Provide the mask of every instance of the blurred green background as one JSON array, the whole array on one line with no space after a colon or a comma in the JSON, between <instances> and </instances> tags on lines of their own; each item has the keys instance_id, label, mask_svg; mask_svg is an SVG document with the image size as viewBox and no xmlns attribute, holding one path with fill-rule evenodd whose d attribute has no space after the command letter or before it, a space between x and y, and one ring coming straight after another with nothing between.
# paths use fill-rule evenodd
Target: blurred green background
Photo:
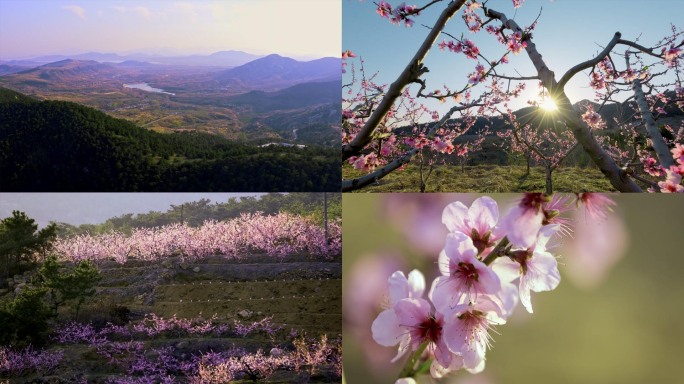
<instances>
[{"instance_id":1,"label":"blurred green background","mask_svg":"<svg viewBox=\"0 0 684 384\"><path fill-rule=\"evenodd\" d=\"M612 195L617 203L616 214L622 217L627 231L628 244L624 255L597 286L590 289L580 287L568 279L563 259L559 260L559 268L563 277L556 291L533 294L534 314L526 314L520 305L507 324L496 328L501 335L494 334L493 348L487 352L487 366L483 374L473 375L462 371L443 381L447 383L497 384L506 383L684 383L684 254L682 221L684 217L684 200L683 196L646 194L632 195ZM398 226L416 224L401 222L401 215L387 216L388 205L382 200L392 198L388 195L343 194L343 261L344 323L343 327L345 379L348 384L373 383L393 383L404 362L389 364L397 349L374 346L368 330L357 329L366 317L371 322L381 306L371 315L359 304L366 297L373 300L371 280L378 280L382 286L393 269L401 268L405 273L416 267L426 274L428 289L433 278L428 275L436 270L435 262L418 254ZM494 194L502 215L507 211L503 204L521 195ZM435 194L428 198L443 201L455 201L458 197L446 197ZM402 199L425 198L411 194L403 194ZM397 260L396 265L379 268L389 260ZM394 202L391 209L402 211L402 204ZM410 261L401 261L401 256L411 256ZM370 352L365 352L363 345L369 345Z\"/></svg>"}]
</instances>

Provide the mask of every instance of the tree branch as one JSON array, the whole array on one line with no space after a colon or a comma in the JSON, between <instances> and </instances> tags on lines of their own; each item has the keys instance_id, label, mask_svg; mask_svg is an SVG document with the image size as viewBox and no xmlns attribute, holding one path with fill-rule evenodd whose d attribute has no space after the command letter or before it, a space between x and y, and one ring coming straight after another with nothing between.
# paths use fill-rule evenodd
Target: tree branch
<instances>
[{"instance_id":1,"label":"tree branch","mask_svg":"<svg viewBox=\"0 0 684 384\"><path fill-rule=\"evenodd\" d=\"M352 141L342 147L342 160L345 160L357 154L372 140L372 136L377 127L389 111L394 103L401 95L404 88L409 84L415 81L428 70L422 64L423 60L450 18L462 7L466 0L458 0L451 3L446 7L439 17L434 26L414 56L396 80L390 86L387 93L378 106Z\"/></svg>"},{"instance_id":2,"label":"tree branch","mask_svg":"<svg viewBox=\"0 0 684 384\"><path fill-rule=\"evenodd\" d=\"M573 106L563 89L556 81L554 74L547 66L531 38L529 38L525 50L536 69L543 85L554 99L558 107L558 112L572 132L575 138L589 155L600 170L617 190L624 192L642 192L641 188L622 170L596 140L587 124L583 121L578 111ZM486 13L488 17L499 19L504 27L516 32L523 32L516 22L507 18L505 14L487 8Z\"/></svg>"},{"instance_id":3,"label":"tree branch","mask_svg":"<svg viewBox=\"0 0 684 384\"><path fill-rule=\"evenodd\" d=\"M615 46L620 40L621 36L621 32L616 32L614 36L602 52L598 54L595 58L576 65L567 71L562 77L558 83L558 85L562 90L567 82L575 75L581 71L592 67L596 65L604 59L612 50Z\"/></svg>"}]
</instances>

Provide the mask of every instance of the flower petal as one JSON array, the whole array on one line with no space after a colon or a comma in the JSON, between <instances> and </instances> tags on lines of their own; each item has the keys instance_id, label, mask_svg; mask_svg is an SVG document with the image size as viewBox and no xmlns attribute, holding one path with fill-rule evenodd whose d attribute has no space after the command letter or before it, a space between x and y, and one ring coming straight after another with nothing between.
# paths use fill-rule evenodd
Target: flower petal
<instances>
[{"instance_id":1,"label":"flower petal","mask_svg":"<svg viewBox=\"0 0 684 384\"><path fill-rule=\"evenodd\" d=\"M387 309L379 314L377 318L373 321L371 329L373 339L379 344L385 346L395 346L400 342L403 335L407 332L405 328L400 327L398 319L394 309Z\"/></svg>"},{"instance_id":2,"label":"flower petal","mask_svg":"<svg viewBox=\"0 0 684 384\"><path fill-rule=\"evenodd\" d=\"M560 275L557 266L557 261L554 256L547 252L535 252L528 263L528 269L526 278L529 289L535 292L549 291L555 289L558 285L560 281Z\"/></svg>"},{"instance_id":3,"label":"flower petal","mask_svg":"<svg viewBox=\"0 0 684 384\"><path fill-rule=\"evenodd\" d=\"M539 210L529 209L519 206L514 206L503 219L502 226L508 239L513 246L521 247L527 249L536 243L538 233L542 226L543 215Z\"/></svg>"},{"instance_id":4,"label":"flower petal","mask_svg":"<svg viewBox=\"0 0 684 384\"><path fill-rule=\"evenodd\" d=\"M521 268L519 263L513 260L508 257L498 257L491 265L492 270L497 274L502 282L512 282L519 278L521 273Z\"/></svg>"},{"instance_id":5,"label":"flower petal","mask_svg":"<svg viewBox=\"0 0 684 384\"><path fill-rule=\"evenodd\" d=\"M554 235L560 230L561 226L560 224L552 224L544 226L540 229L536 243L535 249L539 249L546 250L547 248L547 244L551 237Z\"/></svg>"},{"instance_id":6,"label":"flower petal","mask_svg":"<svg viewBox=\"0 0 684 384\"><path fill-rule=\"evenodd\" d=\"M429 297L437 311L446 315L452 312L455 306L459 304L466 295L466 293L459 290L459 285L457 281L448 276L441 276L436 278L432 286Z\"/></svg>"},{"instance_id":7,"label":"flower petal","mask_svg":"<svg viewBox=\"0 0 684 384\"><path fill-rule=\"evenodd\" d=\"M429 315L431 308L430 304L426 300L420 299L403 299L396 304L394 311L398 320L398 324L403 327L413 328L419 326Z\"/></svg>"},{"instance_id":8,"label":"flower petal","mask_svg":"<svg viewBox=\"0 0 684 384\"><path fill-rule=\"evenodd\" d=\"M481 236L496 226L499 216L498 206L495 200L488 196L484 196L475 200L471 206L468 213L471 224L478 232Z\"/></svg>"},{"instance_id":9,"label":"flower petal","mask_svg":"<svg viewBox=\"0 0 684 384\"><path fill-rule=\"evenodd\" d=\"M399 301L408 297L409 297L409 284L407 279L402 271L397 271L392 274L388 280L389 286L389 291L390 301L393 306Z\"/></svg>"},{"instance_id":10,"label":"flower petal","mask_svg":"<svg viewBox=\"0 0 684 384\"><path fill-rule=\"evenodd\" d=\"M446 225L449 232L453 232L457 231L464 232L469 232L468 226L464 225L468 217L468 208L464 204L459 201L447 205L445 208L442 215L442 221L444 225Z\"/></svg>"},{"instance_id":11,"label":"flower petal","mask_svg":"<svg viewBox=\"0 0 684 384\"><path fill-rule=\"evenodd\" d=\"M426 284L425 279L422 273L419 270L415 269L408 274L408 280L409 296L407 297L414 298L421 298L425 290Z\"/></svg>"},{"instance_id":12,"label":"flower petal","mask_svg":"<svg viewBox=\"0 0 684 384\"><path fill-rule=\"evenodd\" d=\"M497 292L501 289L501 282L497 274L493 270L483 263L476 260L473 264L477 271L478 276L477 281L478 291L489 294L493 294Z\"/></svg>"},{"instance_id":13,"label":"flower petal","mask_svg":"<svg viewBox=\"0 0 684 384\"><path fill-rule=\"evenodd\" d=\"M463 261L470 262L476 258L478 251L474 246L471 238L465 234L460 232L448 233L446 240L444 251L447 257L453 265Z\"/></svg>"},{"instance_id":14,"label":"flower petal","mask_svg":"<svg viewBox=\"0 0 684 384\"><path fill-rule=\"evenodd\" d=\"M520 280L519 289L519 293L520 301L529 313L533 313L531 301L530 288L526 276L522 276Z\"/></svg>"},{"instance_id":15,"label":"flower petal","mask_svg":"<svg viewBox=\"0 0 684 384\"><path fill-rule=\"evenodd\" d=\"M439 338L441 339L436 343L434 345L433 353L434 353L436 361L438 361L442 366L449 367L452 361L453 355L445 343L443 338Z\"/></svg>"}]
</instances>

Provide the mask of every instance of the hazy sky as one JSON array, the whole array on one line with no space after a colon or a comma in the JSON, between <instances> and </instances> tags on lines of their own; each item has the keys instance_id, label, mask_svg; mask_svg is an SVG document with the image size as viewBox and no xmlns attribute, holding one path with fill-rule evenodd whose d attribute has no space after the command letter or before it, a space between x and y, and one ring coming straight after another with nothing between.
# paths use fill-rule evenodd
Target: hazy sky
<instances>
[{"instance_id":1,"label":"hazy sky","mask_svg":"<svg viewBox=\"0 0 684 384\"><path fill-rule=\"evenodd\" d=\"M288 56L308 57L339 56L341 51L341 0L248 0L192 1L101 0L95 1L63 0L0 0L0 59L16 59L48 54L73 54L92 51L124 53L134 51L177 53L209 53L221 50L240 50L257 54L277 53Z\"/></svg>"},{"instance_id":2,"label":"hazy sky","mask_svg":"<svg viewBox=\"0 0 684 384\"><path fill-rule=\"evenodd\" d=\"M633 40L639 37L642 44L653 45L670 32L670 23L684 28L684 0L526 0L521 8L515 11L511 0L490 0L487 6L515 19L523 28L531 24L542 10L537 27L533 32L534 43L558 79L571 67L594 56L610 41L616 31L620 31L625 39ZM377 84L390 84L403 69L411 59L429 31L423 24L432 26L447 2L431 7L417 18L414 27L395 26L375 13L376 6L372 1L344 0L343 5L343 49L353 51L365 60L365 68L369 76L379 70ZM428 81L428 91L441 88L445 81L451 84L451 89L459 89L467 84L467 74L473 72L477 62L462 55L440 50L434 46L424 62L431 72L426 77ZM503 46L491 35L484 32L473 34L466 29L459 13L449 23L445 31L456 37L462 37L472 39L484 54L491 59L498 59L504 51ZM577 74L565 89L573 102L593 98L594 94L589 85L589 77L584 74ZM537 75L526 54L522 52L518 56L509 55L510 65L505 68L515 68L524 76ZM536 82L527 82L530 93L538 94ZM407 4L425 5L427 1L407 1ZM449 103L433 108L444 110L448 109ZM506 69L504 73L515 76L516 72L511 69ZM396 6L402 2L394 0L389 2ZM344 83L348 83L350 71L347 72ZM447 35L437 40L452 40Z\"/></svg>"},{"instance_id":3,"label":"hazy sky","mask_svg":"<svg viewBox=\"0 0 684 384\"><path fill-rule=\"evenodd\" d=\"M224 202L232 197L264 195L262 193L0 193L0 219L11 216L13 210L23 211L32 218L42 227L46 225L51 221L64 222L75 225L100 223L109 218L128 213L146 213L150 211L165 211L170 208L170 204L177 205L187 202L197 201L203 198L209 199L213 202Z\"/></svg>"}]
</instances>

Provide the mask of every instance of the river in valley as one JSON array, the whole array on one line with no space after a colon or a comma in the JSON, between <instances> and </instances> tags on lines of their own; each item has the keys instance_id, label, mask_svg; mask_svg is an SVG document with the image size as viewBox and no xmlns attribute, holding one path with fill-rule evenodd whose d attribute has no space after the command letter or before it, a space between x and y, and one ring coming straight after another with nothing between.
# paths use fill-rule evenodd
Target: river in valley
<instances>
[{"instance_id":1,"label":"river in valley","mask_svg":"<svg viewBox=\"0 0 684 384\"><path fill-rule=\"evenodd\" d=\"M168 94L174 96L175 96L175 93L173 93L167 92L162 89L151 87L149 84L145 83L136 83L132 84L124 84L123 86L127 88L131 88L143 90L144 91L157 93Z\"/></svg>"}]
</instances>

